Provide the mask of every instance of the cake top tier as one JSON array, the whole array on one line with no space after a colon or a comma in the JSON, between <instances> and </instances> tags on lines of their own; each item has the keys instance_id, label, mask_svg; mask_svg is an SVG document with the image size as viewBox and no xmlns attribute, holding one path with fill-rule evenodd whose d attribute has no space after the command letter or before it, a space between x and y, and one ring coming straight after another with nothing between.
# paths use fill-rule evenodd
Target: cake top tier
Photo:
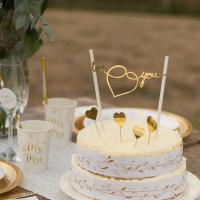
<instances>
[{"instance_id":1,"label":"cake top tier","mask_svg":"<svg viewBox=\"0 0 200 200\"><path fill-rule=\"evenodd\" d=\"M148 134L145 134L136 141L136 138L133 133L133 127L141 127L147 130L144 122L138 121L127 120L121 130L121 142L120 139L120 130L116 123L112 120L108 121L103 121L99 123L88 126L80 131L78 135L77 143L83 147L92 150L102 153L110 155L123 156L139 156L144 155L142 156L149 155L161 155L174 150L179 149L182 145L182 139L178 133L178 132L164 127L160 127L158 135L151 134L150 144L147 144L148 138ZM98 133L97 126L100 134L100 137Z\"/></svg>"}]
</instances>

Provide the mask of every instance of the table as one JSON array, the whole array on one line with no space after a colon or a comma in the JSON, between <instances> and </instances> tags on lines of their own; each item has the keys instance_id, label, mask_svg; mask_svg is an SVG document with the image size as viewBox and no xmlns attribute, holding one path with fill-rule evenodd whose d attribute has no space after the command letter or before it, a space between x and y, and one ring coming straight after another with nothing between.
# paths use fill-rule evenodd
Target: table
<instances>
[{"instance_id":1,"label":"table","mask_svg":"<svg viewBox=\"0 0 200 200\"><path fill-rule=\"evenodd\" d=\"M200 149L199 151L200 145L200 130L194 130L192 134L184 140L184 154L187 159L187 169L196 175L200 178ZM42 107L38 107L34 108L28 108L25 113L23 117L25 119L34 119L43 118ZM92 99L84 97L85 98L81 98L77 99L78 103L79 106L86 105L91 105L95 104L95 101ZM9 192L2 195L0 197L5 196L5 197L11 194L13 194L26 191L24 188L18 187L13 190ZM39 200L46 200L48 199L39 195L37 196ZM105 104L103 105L106 107L111 107L111 105Z\"/></svg>"}]
</instances>

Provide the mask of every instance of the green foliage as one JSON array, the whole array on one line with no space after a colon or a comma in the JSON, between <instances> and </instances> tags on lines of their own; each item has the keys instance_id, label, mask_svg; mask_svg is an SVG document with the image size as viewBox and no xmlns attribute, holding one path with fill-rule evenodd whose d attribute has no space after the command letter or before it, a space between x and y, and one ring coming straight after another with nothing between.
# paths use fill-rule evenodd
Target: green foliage
<instances>
[{"instance_id":1,"label":"green foliage","mask_svg":"<svg viewBox=\"0 0 200 200\"><path fill-rule=\"evenodd\" d=\"M0 58L3 58L12 56L17 57L21 57L27 59L34 55L39 49L42 46L43 42L41 37L43 33L48 36L52 41L54 37L54 33L48 24L46 20L43 19L42 15L45 11L47 7L48 0L3 0L3 8L0 9Z\"/></svg>"},{"instance_id":2,"label":"green foliage","mask_svg":"<svg viewBox=\"0 0 200 200\"><path fill-rule=\"evenodd\" d=\"M46 11L48 0L3 0L3 6L0 10L0 59L11 57L23 58L25 61L36 53L40 48L44 44L41 37L43 32L46 35L52 40L54 36L54 34L52 30L48 24L47 21L42 18L42 14ZM0 108L0 130L4 130L5 126L6 114L2 108ZM25 73L28 71L25 69Z\"/></svg>"},{"instance_id":3,"label":"green foliage","mask_svg":"<svg viewBox=\"0 0 200 200\"><path fill-rule=\"evenodd\" d=\"M42 46L43 42L39 37L39 35L35 28L31 29L28 29L26 35L24 39L24 45L25 53L25 57L30 57Z\"/></svg>"}]
</instances>

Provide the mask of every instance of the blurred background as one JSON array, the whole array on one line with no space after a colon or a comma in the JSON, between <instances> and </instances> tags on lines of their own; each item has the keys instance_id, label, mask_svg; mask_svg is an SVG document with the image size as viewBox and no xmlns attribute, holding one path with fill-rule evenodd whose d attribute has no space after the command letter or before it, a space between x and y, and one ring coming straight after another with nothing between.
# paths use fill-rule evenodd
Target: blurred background
<instances>
[{"instance_id":1,"label":"blurred background","mask_svg":"<svg viewBox=\"0 0 200 200\"><path fill-rule=\"evenodd\" d=\"M130 70L139 74L144 71L157 72L162 73L164 55L170 55L169 71L164 102L164 110L182 115L192 121L195 128L200 128L200 38L200 1L196 0L100 0L58 0L56 1L50 0L47 12L45 13L45 17L55 32L55 39L53 42L45 38L45 43L38 53L33 56L29 61L30 78L31 86L29 102L29 106L36 106L41 105L42 100L40 56L45 56L47 60L48 87L49 97L63 96L71 98L82 97L88 97L95 98L92 76L90 68L90 63L88 49L93 48L94 50L96 62L101 65L113 65L120 64L125 66ZM99 77L101 98L103 102L107 102L117 106L138 107L145 107L157 109L161 80L151 80L146 83L143 89L139 89L135 92L125 96L114 99L111 94L106 84L104 75L100 73ZM126 83L118 81L113 88L123 90L129 87L131 83Z\"/></svg>"}]
</instances>

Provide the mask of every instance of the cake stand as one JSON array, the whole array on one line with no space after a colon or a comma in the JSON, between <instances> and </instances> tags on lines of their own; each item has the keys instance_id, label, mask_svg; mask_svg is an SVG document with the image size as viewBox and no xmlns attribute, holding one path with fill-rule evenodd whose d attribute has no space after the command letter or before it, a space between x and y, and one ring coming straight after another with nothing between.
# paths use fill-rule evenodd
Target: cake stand
<instances>
[{"instance_id":1,"label":"cake stand","mask_svg":"<svg viewBox=\"0 0 200 200\"><path fill-rule=\"evenodd\" d=\"M189 172L187 172L188 174L188 185L187 189L185 193L182 197L179 198L179 200L197 200L197 199L200 195L200 180L193 174ZM92 198L87 197L81 194L72 188L70 180L71 171L67 171L60 179L60 187L63 192L70 197L76 200L92 200Z\"/></svg>"}]
</instances>

